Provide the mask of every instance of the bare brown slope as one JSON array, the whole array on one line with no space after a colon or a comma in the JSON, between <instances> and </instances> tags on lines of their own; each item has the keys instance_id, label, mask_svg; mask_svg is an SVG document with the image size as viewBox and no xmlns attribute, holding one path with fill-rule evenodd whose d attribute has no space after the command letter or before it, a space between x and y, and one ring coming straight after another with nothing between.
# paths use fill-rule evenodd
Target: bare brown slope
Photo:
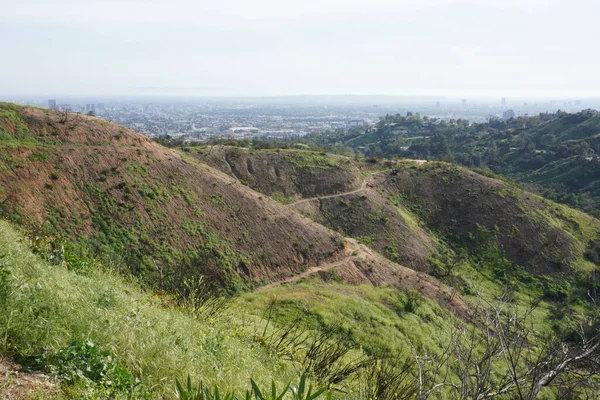
<instances>
[{"instance_id":1,"label":"bare brown slope","mask_svg":"<svg viewBox=\"0 0 600 400\"><path fill-rule=\"evenodd\" d=\"M346 236L356 238L396 262L418 271L429 272L429 259L435 251L436 244L434 239L427 234L419 224L417 218L396 201L378 190L381 181L390 175L390 171L383 171L369 175L360 189L341 195L332 195L304 200L288 205L293 209Z\"/></svg>"},{"instance_id":2,"label":"bare brown slope","mask_svg":"<svg viewBox=\"0 0 600 400\"><path fill-rule=\"evenodd\" d=\"M168 284L181 285L184 280L206 275L232 290L240 289L240 285L291 282L290 277L301 276L335 267L344 281L352 283L391 284L401 288L414 288L458 313L464 308L461 300L448 288L435 280L389 261L361 245L350 251L341 236L241 184L237 180L177 152L167 149L128 129L97 118L71 115L67 121L60 121L61 115L39 109L9 106L0 104L12 115L0 120L1 138L0 209L3 215L19 222L45 226L48 231L61 233L77 239L100 255L111 255L127 262L135 274L169 288Z\"/></svg>"},{"instance_id":3,"label":"bare brown slope","mask_svg":"<svg viewBox=\"0 0 600 400\"><path fill-rule=\"evenodd\" d=\"M1 149L0 202L3 215L19 222L46 224L50 230L85 238L95 250L116 255L125 260L137 274L156 280L180 279L195 272L211 273L225 285L240 284L234 277L241 276L246 282L267 280L303 271L326 260L335 259L342 246L342 237L288 210L266 197L242 185L238 181L194 160L185 158L176 151L167 149L133 131L97 118L70 115L68 121L60 122L61 115L34 108L19 108L4 105L19 118L16 124L8 118L1 121L2 129L18 140L5 140Z\"/></svg>"},{"instance_id":4,"label":"bare brown slope","mask_svg":"<svg viewBox=\"0 0 600 400\"><path fill-rule=\"evenodd\" d=\"M212 147L187 149L192 156L226 173L236 177L245 184L262 193L269 195L279 193L283 197L293 200L346 192L357 189L361 182L361 172L366 169L364 164L346 157L305 150L268 149L258 150L227 146L210 146Z\"/></svg>"}]
</instances>

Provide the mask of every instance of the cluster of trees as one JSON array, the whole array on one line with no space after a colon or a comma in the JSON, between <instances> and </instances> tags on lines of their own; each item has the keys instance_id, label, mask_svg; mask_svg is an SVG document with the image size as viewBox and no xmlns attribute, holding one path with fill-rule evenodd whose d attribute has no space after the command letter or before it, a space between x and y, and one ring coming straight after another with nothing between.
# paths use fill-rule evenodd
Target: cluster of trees
<instances>
[{"instance_id":1,"label":"cluster of trees","mask_svg":"<svg viewBox=\"0 0 600 400\"><path fill-rule=\"evenodd\" d=\"M486 123L471 123L461 119L446 121L423 117L418 114L396 115L386 115L371 130L353 129L309 135L305 141L322 147L329 151L339 153L351 153L347 150L369 157L404 157L440 160L457 163L472 168L485 168L523 182L534 183L528 188L596 215L600 215L600 189L597 181L600 176L600 162L597 157L600 153L600 113L589 110L571 114L560 111L556 113L543 113L538 115L514 118L508 120L492 119ZM541 169L545 170L544 175L531 175ZM567 171L571 171L570 175L562 175Z\"/></svg>"}]
</instances>

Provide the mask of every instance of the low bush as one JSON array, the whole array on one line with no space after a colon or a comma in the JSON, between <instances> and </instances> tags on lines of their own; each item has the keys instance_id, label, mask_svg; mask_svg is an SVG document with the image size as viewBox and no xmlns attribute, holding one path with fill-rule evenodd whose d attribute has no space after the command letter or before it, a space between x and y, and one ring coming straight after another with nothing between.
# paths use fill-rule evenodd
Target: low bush
<instances>
[{"instance_id":1,"label":"low bush","mask_svg":"<svg viewBox=\"0 0 600 400\"><path fill-rule=\"evenodd\" d=\"M85 339L71 340L68 345L57 352L44 352L38 357L34 359L32 365L56 377L63 385L73 388L78 392L88 397L92 395L99 395L113 398L121 396L129 398L150 398L149 394L136 378L129 371L118 364L114 355L109 351L101 348L90 340Z\"/></svg>"}]
</instances>

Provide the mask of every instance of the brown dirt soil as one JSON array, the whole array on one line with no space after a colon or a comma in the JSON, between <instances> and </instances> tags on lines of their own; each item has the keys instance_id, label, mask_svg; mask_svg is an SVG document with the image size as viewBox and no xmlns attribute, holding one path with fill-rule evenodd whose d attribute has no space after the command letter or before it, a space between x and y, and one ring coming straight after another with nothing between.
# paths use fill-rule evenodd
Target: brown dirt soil
<instances>
[{"instance_id":1,"label":"brown dirt soil","mask_svg":"<svg viewBox=\"0 0 600 400\"><path fill-rule=\"evenodd\" d=\"M21 372L21 367L17 364L4 360L0 359L0 399L7 400L36 399L40 399L49 398L59 394L59 385L46 375L38 373Z\"/></svg>"},{"instance_id":2,"label":"brown dirt soil","mask_svg":"<svg viewBox=\"0 0 600 400\"><path fill-rule=\"evenodd\" d=\"M177 151L165 148L130 129L93 117L76 115L63 125L57 114L34 108L21 108L20 113L29 126L30 134L41 141L42 145L22 145L0 146L0 213L20 223L47 224L60 232L76 238L112 234L124 242L111 244L102 238L102 246L107 245L124 255L148 254L168 272L179 266L188 254L193 254L210 239L215 250L226 256L230 250L246 255L246 260L232 266L234 272L251 282L290 275L328 260L334 260L341 249L342 237L317 224L313 224L269 198L241 184L235 179L183 155ZM128 259L134 269L145 263L148 273L153 273L153 261L141 256ZM30 157L32 152L39 153L44 157ZM188 267L202 269L202 265ZM127 237L134 233L133 241ZM193 231L205 230L204 234Z\"/></svg>"},{"instance_id":3,"label":"brown dirt soil","mask_svg":"<svg viewBox=\"0 0 600 400\"><path fill-rule=\"evenodd\" d=\"M250 187L267 195L279 192L289 199L296 200L324 195L351 191L360 185L360 172L365 166L349 158L309 151L280 149L256 150L227 146L213 146L205 148L191 149L189 154L198 159L222 171L235 177ZM314 162L310 162L311 158L317 158ZM304 164L303 159L309 160Z\"/></svg>"},{"instance_id":4,"label":"brown dirt soil","mask_svg":"<svg viewBox=\"0 0 600 400\"><path fill-rule=\"evenodd\" d=\"M344 256L340 261L321 264L320 266L311 268L297 275L273 282L259 288L258 290L267 290L276 286L292 284L301 280L319 277L324 280L328 279L327 271L336 270L337 278L344 282L352 284L370 284L377 286L393 285L403 290L416 290L424 296L437 302L440 306L449 310L459 317L468 317L468 306L460 297L456 290L441 283L431 276L391 262L372 250L353 239L346 238Z\"/></svg>"}]
</instances>

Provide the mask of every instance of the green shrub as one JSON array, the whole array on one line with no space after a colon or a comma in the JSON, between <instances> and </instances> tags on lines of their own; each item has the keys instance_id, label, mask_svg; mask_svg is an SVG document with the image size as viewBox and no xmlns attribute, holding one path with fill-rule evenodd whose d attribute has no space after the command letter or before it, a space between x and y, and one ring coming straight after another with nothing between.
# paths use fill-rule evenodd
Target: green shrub
<instances>
[{"instance_id":1,"label":"green shrub","mask_svg":"<svg viewBox=\"0 0 600 400\"><path fill-rule=\"evenodd\" d=\"M394 262L400 262L401 258L396 248L390 245L389 245L384 248L384 255L390 260Z\"/></svg>"},{"instance_id":2,"label":"green shrub","mask_svg":"<svg viewBox=\"0 0 600 400\"><path fill-rule=\"evenodd\" d=\"M276 201L283 204L287 204L290 203L290 199L289 199L280 191L276 191L272 193L270 197Z\"/></svg>"},{"instance_id":3,"label":"green shrub","mask_svg":"<svg viewBox=\"0 0 600 400\"><path fill-rule=\"evenodd\" d=\"M112 397L116 394L125 393L131 397L140 398L149 398L144 389L136 378L126 369L120 366L116 361L115 357L110 351L102 349L90 340L79 339L71 341L67 346L55 353L44 353L39 357L35 359L35 364L58 378L63 385L85 389L91 389Z\"/></svg>"},{"instance_id":4,"label":"green shrub","mask_svg":"<svg viewBox=\"0 0 600 400\"><path fill-rule=\"evenodd\" d=\"M404 311L411 313L415 313L415 312L424 300L422 295L416 290L413 289L406 292L406 299L404 305Z\"/></svg>"}]
</instances>

